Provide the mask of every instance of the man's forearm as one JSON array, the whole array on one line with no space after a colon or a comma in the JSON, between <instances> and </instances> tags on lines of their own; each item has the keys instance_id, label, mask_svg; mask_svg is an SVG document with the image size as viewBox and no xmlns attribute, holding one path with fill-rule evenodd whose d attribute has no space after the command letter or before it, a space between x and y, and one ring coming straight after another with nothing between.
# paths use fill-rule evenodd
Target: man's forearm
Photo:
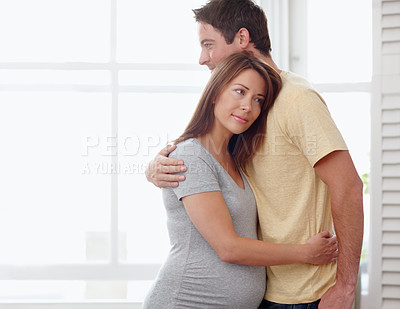
<instances>
[{"instance_id":1,"label":"man's forearm","mask_svg":"<svg viewBox=\"0 0 400 309\"><path fill-rule=\"evenodd\" d=\"M330 309L334 308L347 309L351 308L355 295L360 256L362 247L363 229L363 223L362 184L361 180L357 173L348 151L335 151L317 162L315 166L316 171L320 178L328 185L331 198L331 209L336 233L338 241L338 261L337 280L336 285L329 289L323 296L318 308Z\"/></svg>"},{"instance_id":2,"label":"man's forearm","mask_svg":"<svg viewBox=\"0 0 400 309\"><path fill-rule=\"evenodd\" d=\"M338 240L339 253L338 257L337 284L350 289L355 288L357 281L357 277L362 246L364 217L363 215L362 186L361 182L356 181L352 186L341 189L338 189L342 192L331 191L332 196L331 205L335 230Z\"/></svg>"}]
</instances>

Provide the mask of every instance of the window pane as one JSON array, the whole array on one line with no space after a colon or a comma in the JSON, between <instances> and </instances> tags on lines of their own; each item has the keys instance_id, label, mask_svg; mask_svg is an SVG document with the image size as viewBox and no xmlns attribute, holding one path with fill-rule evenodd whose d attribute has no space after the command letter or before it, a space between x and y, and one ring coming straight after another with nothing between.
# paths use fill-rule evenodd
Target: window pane
<instances>
[{"instance_id":1,"label":"window pane","mask_svg":"<svg viewBox=\"0 0 400 309\"><path fill-rule=\"evenodd\" d=\"M143 70L131 71L126 70L120 72L119 77L119 81L121 85L149 86L191 86L198 87L199 91L203 89L210 76L210 71L205 69L198 71L175 71L165 70L161 71L155 70Z\"/></svg>"},{"instance_id":2,"label":"window pane","mask_svg":"<svg viewBox=\"0 0 400 309\"><path fill-rule=\"evenodd\" d=\"M28 85L52 85L67 84L90 85L101 85L103 86L111 84L110 75L109 71L95 70L86 71L84 70L67 70L69 71L61 70L0 70L0 85L8 85L12 84L21 85L19 84Z\"/></svg>"},{"instance_id":3,"label":"window pane","mask_svg":"<svg viewBox=\"0 0 400 309\"><path fill-rule=\"evenodd\" d=\"M161 196L161 190L148 183L145 178L144 171L146 165L166 143L178 137L182 133L194 110L199 94L121 94L119 106L119 129L120 145L119 162L123 168L119 174L119 183L120 229L127 232L127 241L128 261L133 262L142 262L147 263L163 261L169 249L169 242L166 227L165 212Z\"/></svg>"},{"instance_id":4,"label":"window pane","mask_svg":"<svg viewBox=\"0 0 400 309\"><path fill-rule=\"evenodd\" d=\"M0 2L0 41L2 42L0 52L0 62L15 61L33 61L42 62L65 61L108 61L110 48L109 31L110 21L109 0L60 0L56 1L50 0L13 0Z\"/></svg>"},{"instance_id":5,"label":"window pane","mask_svg":"<svg viewBox=\"0 0 400 309\"><path fill-rule=\"evenodd\" d=\"M49 281L45 280L41 281L8 280L6 281L0 281L0 299L5 300L22 300L29 299L38 301L39 300L74 300L83 299L85 294L85 281Z\"/></svg>"},{"instance_id":6,"label":"window pane","mask_svg":"<svg viewBox=\"0 0 400 309\"><path fill-rule=\"evenodd\" d=\"M322 95L327 104L332 116L343 136L353 158L357 158L354 163L360 175L369 172L370 168L370 122L370 93L322 93Z\"/></svg>"},{"instance_id":7,"label":"window pane","mask_svg":"<svg viewBox=\"0 0 400 309\"><path fill-rule=\"evenodd\" d=\"M118 0L118 31L117 35L118 41L117 60L123 62L148 63L197 63L200 51L197 35L197 30L195 21L191 10L202 6L206 2L203 0L181 0L169 1L159 0L138 2L129 0Z\"/></svg>"},{"instance_id":8,"label":"window pane","mask_svg":"<svg viewBox=\"0 0 400 309\"><path fill-rule=\"evenodd\" d=\"M109 224L110 177L95 173L96 164L103 159L96 143L97 138L109 135L110 121L109 117L110 103L110 95L101 93L44 92L0 92L0 137L5 148L1 153L0 185L3 189L0 198L1 211L0 222L0 245L3 249L0 258L0 263L48 263L86 261L86 240L88 231L108 231Z\"/></svg>"},{"instance_id":9,"label":"window pane","mask_svg":"<svg viewBox=\"0 0 400 309\"><path fill-rule=\"evenodd\" d=\"M126 300L134 302L142 302L152 282L150 281L62 281L58 281L42 280L44 281L8 280L6 281L0 280L0 300L5 301L12 300L25 301L28 299L37 301L76 302L100 300ZM71 303L71 308L74 306Z\"/></svg>"},{"instance_id":10,"label":"window pane","mask_svg":"<svg viewBox=\"0 0 400 309\"><path fill-rule=\"evenodd\" d=\"M307 48L308 56L307 61L308 76L311 81L320 83L331 82L351 82L370 81L372 74L372 24L371 11L372 7L371 0L366 1L364 0L308 0L308 13L307 17L308 27Z\"/></svg>"}]
</instances>

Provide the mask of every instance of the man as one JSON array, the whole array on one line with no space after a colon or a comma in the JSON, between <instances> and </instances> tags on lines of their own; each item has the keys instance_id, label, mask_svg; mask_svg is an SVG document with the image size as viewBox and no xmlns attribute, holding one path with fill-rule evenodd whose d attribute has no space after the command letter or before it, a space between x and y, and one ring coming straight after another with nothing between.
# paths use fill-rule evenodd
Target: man
<instances>
[{"instance_id":1,"label":"man","mask_svg":"<svg viewBox=\"0 0 400 309\"><path fill-rule=\"evenodd\" d=\"M199 63L213 70L220 61L233 52L247 51L262 59L278 72L282 79L283 87L268 116L266 137L263 147L255 156L251 164L247 167L248 177L257 200L261 235L262 240L279 243L300 243L323 230L332 230L332 220L338 240L339 252L337 264L317 266L306 264L267 267L267 288L264 301L259 308L273 308L278 304L287 304L283 308L292 308L291 305L303 304L304 308L351 308L354 300L363 233L362 183L357 173L346 146L330 115L324 102L317 92L302 78L292 73L281 71L274 62L270 54L271 50L266 18L262 9L249 0L212 0L203 7L194 11L198 27L199 40L202 48ZM183 172L186 168L181 160L166 158L173 147L163 149L157 157L149 164L146 174L148 180L160 187L177 186L179 181L184 180L184 176L175 173Z\"/></svg>"}]
</instances>

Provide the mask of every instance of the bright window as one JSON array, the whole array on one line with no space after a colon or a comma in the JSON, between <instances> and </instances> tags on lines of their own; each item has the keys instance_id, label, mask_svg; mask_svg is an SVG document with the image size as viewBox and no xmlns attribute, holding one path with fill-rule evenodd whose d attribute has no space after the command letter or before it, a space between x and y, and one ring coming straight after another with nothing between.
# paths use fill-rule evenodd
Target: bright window
<instances>
[{"instance_id":1,"label":"bright window","mask_svg":"<svg viewBox=\"0 0 400 309\"><path fill-rule=\"evenodd\" d=\"M197 60L200 50L196 37L196 26L191 9L200 7L204 1L184 0L169 2L158 0L141 2L124 0L34 0L0 1L0 137L5 146L1 154L0 185L3 189L0 198L0 244L2 251L0 258L0 308L11 308L17 302L35 308L51 303L52 308L65 308L65 303L76 308L123 308L138 308L169 248L161 191L145 181L144 170L147 162L169 141L177 137L187 123L209 74L208 70L199 66Z\"/></svg>"}]
</instances>

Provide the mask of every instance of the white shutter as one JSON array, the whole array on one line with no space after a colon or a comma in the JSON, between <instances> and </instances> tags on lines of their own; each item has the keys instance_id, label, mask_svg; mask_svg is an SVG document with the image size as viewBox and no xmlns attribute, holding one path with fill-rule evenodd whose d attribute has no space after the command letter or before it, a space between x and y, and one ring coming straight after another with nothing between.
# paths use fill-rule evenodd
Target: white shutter
<instances>
[{"instance_id":1,"label":"white shutter","mask_svg":"<svg viewBox=\"0 0 400 309\"><path fill-rule=\"evenodd\" d=\"M372 231L371 235L370 285L369 296L371 308L400 309L400 0L374 0L373 4L374 32L374 65L373 88L372 138L371 197L372 204L371 211L371 221Z\"/></svg>"}]
</instances>

